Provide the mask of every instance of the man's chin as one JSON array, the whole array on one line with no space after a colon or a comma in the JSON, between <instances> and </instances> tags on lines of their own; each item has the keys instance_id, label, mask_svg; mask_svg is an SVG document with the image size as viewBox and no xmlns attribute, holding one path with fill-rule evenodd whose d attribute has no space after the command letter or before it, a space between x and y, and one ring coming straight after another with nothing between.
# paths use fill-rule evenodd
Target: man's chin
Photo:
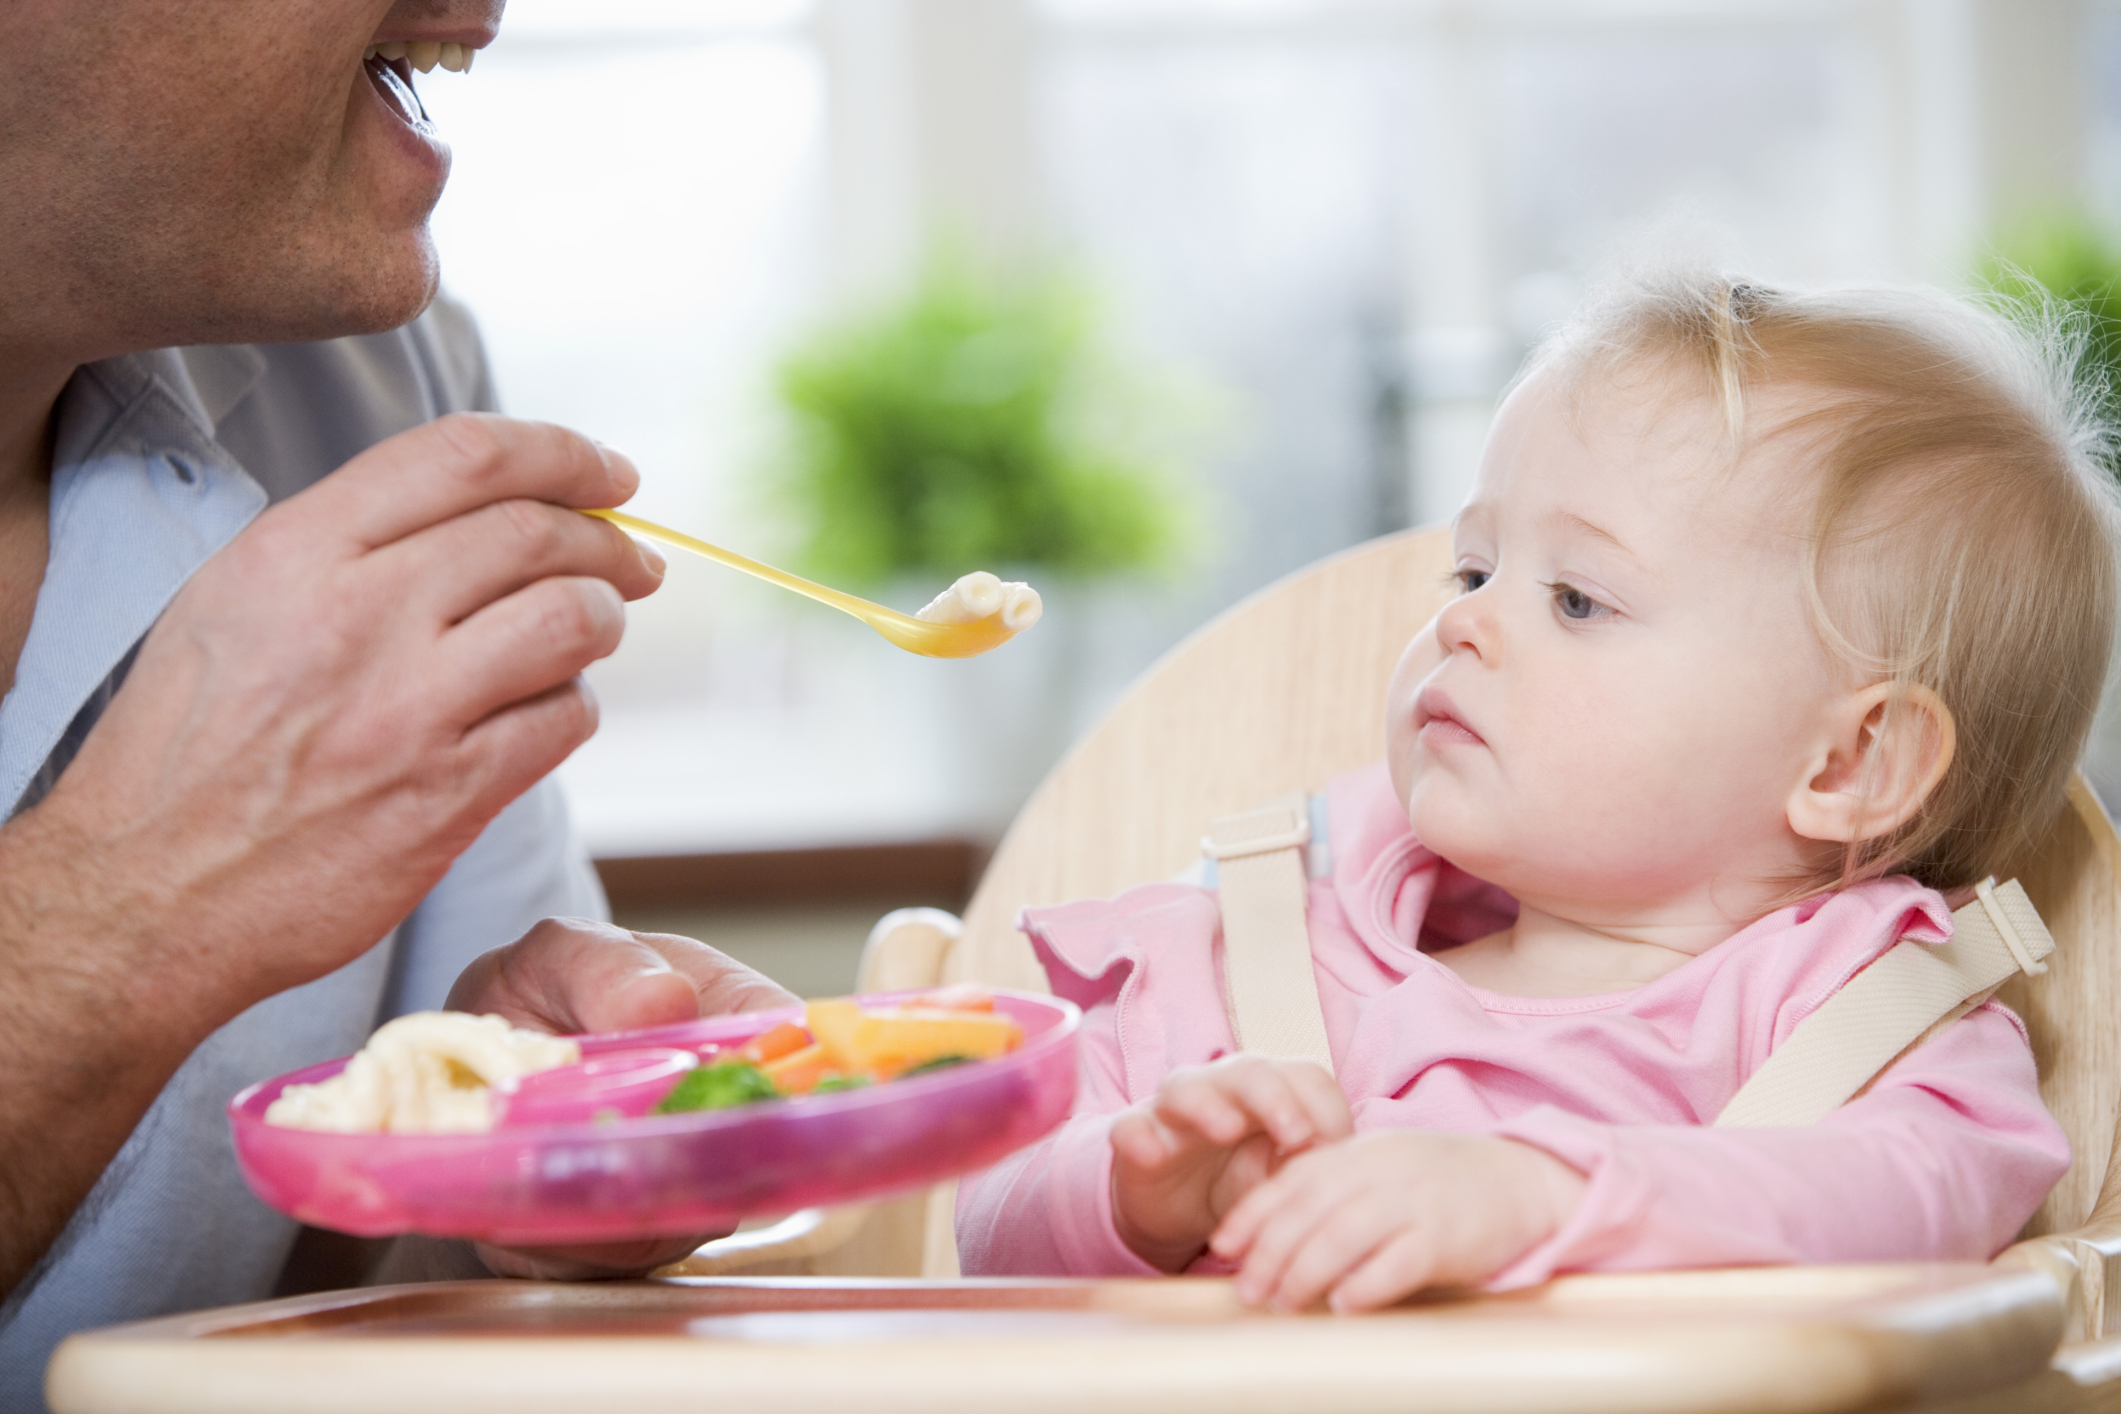
<instances>
[{"instance_id":1,"label":"man's chin","mask_svg":"<svg viewBox=\"0 0 2121 1414\"><path fill-rule=\"evenodd\" d=\"M416 287L390 299L382 299L347 311L334 330L311 335L312 340L382 332L401 327L415 319L429 308L439 291L438 272Z\"/></svg>"},{"instance_id":2,"label":"man's chin","mask_svg":"<svg viewBox=\"0 0 2121 1414\"><path fill-rule=\"evenodd\" d=\"M347 271L337 279L317 282L300 320L301 332L271 340L253 339L245 342L299 342L382 332L410 323L431 305L439 289L440 263L431 243L423 239L417 250L371 264L365 270Z\"/></svg>"},{"instance_id":3,"label":"man's chin","mask_svg":"<svg viewBox=\"0 0 2121 1414\"><path fill-rule=\"evenodd\" d=\"M414 262L379 262L362 271L337 270L305 282L287 277L278 299L256 297L266 291L255 291L251 300L225 305L205 322L210 328L188 337L165 339L162 343L301 343L390 331L413 321L431 305L439 289L439 267L429 250L426 259Z\"/></svg>"}]
</instances>

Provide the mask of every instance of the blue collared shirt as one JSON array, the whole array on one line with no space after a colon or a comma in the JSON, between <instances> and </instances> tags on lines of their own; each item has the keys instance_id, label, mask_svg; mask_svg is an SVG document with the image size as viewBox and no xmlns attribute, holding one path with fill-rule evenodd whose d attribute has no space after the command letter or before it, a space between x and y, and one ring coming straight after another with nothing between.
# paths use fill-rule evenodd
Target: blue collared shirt
<instances>
[{"instance_id":1,"label":"blue collared shirt","mask_svg":"<svg viewBox=\"0 0 2121 1414\"><path fill-rule=\"evenodd\" d=\"M50 514L50 558L13 688L0 703L0 809L11 815L36 804L57 780L119 685L140 640L184 581L267 505L298 492L374 442L447 412L492 408L492 393L475 329L460 308L442 302L413 324L389 333L313 344L168 350L114 359L79 369L58 406ZM73 1330L268 1296L295 1236L295 1223L265 1208L245 1189L236 1168L222 1107L245 1084L354 1050L382 1019L440 1004L456 975L477 954L510 941L546 915L605 916L604 898L569 828L558 789L548 780L501 814L406 921L340 971L257 1004L211 1036L177 1072L41 1263L0 1309L0 1410L42 1410L42 1371L55 1344Z\"/></svg>"}]
</instances>

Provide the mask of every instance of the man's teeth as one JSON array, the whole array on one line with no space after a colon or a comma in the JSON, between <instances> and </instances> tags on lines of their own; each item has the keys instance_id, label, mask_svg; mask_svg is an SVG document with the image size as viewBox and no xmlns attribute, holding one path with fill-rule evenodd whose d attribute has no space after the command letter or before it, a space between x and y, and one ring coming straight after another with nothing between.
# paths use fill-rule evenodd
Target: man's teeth
<instances>
[{"instance_id":1,"label":"man's teeth","mask_svg":"<svg viewBox=\"0 0 2121 1414\"><path fill-rule=\"evenodd\" d=\"M445 43L428 41L406 42L398 41L369 46L363 59L381 59L387 62L406 61L416 70L423 73L431 72L438 66L447 71L466 72L470 70L476 51L470 46L455 42Z\"/></svg>"}]
</instances>

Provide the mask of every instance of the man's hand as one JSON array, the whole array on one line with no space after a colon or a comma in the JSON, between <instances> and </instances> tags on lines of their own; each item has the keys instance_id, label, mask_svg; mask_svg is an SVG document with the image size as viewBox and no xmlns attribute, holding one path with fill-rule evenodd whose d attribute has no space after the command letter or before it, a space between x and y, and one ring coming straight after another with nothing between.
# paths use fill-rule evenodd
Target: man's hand
<instances>
[{"instance_id":1,"label":"man's hand","mask_svg":"<svg viewBox=\"0 0 2121 1414\"><path fill-rule=\"evenodd\" d=\"M127 680L50 797L0 830L0 1066L11 1079L0 1091L0 1290L8 1290L49 1242L174 1069L203 1037L258 999L332 971L374 944L412 908L500 809L556 765L594 730L595 703L576 674L618 644L625 601L657 587L662 561L610 526L565 508L615 506L638 480L626 460L560 428L482 416L452 416L380 443L314 487L265 512L181 588L143 645Z\"/></svg>"},{"instance_id":2,"label":"man's hand","mask_svg":"<svg viewBox=\"0 0 2121 1414\"><path fill-rule=\"evenodd\" d=\"M499 810L557 765L595 729L595 702L576 674L618 645L625 600L653 591L662 563L611 526L564 508L611 506L631 494L638 477L625 460L559 427L456 415L383 442L314 487L267 511L192 577L147 639L125 684L37 818L32 833L87 851L124 917L120 937L152 934L152 954L123 960L209 997L219 1017L349 962L403 917Z\"/></svg>"},{"instance_id":3,"label":"man's hand","mask_svg":"<svg viewBox=\"0 0 2121 1414\"><path fill-rule=\"evenodd\" d=\"M1535 1147L1494 1137L1417 1131L1372 1132L1301 1155L1244 1195L1214 1234L1210 1250L1242 1266L1236 1288L1242 1301L1297 1311L1326 1297L1335 1311L1352 1312L1382 1307L1426 1287L1477 1285L1562 1228L1579 1203L1586 1183L1577 1171Z\"/></svg>"},{"instance_id":4,"label":"man's hand","mask_svg":"<svg viewBox=\"0 0 2121 1414\"><path fill-rule=\"evenodd\" d=\"M460 975L445 1004L451 1010L504 1016L512 1025L559 1034L635 1029L717 1015L797 1005L800 999L759 972L702 943L676 935L631 932L612 925L576 919L546 919L514 943L481 955Z\"/></svg>"},{"instance_id":5,"label":"man's hand","mask_svg":"<svg viewBox=\"0 0 2121 1414\"><path fill-rule=\"evenodd\" d=\"M795 1005L799 999L763 975L705 944L674 935L637 933L585 920L547 919L514 944L481 955L458 979L446 1003L449 1009L503 1016L517 1026L563 1034L640 1028L680 1022L698 1017ZM478 1255L496 1274L545 1279L576 1279L635 1275L684 1256L719 1232L679 1237L573 1247L509 1249L477 1244Z\"/></svg>"},{"instance_id":6,"label":"man's hand","mask_svg":"<svg viewBox=\"0 0 2121 1414\"><path fill-rule=\"evenodd\" d=\"M1343 1138L1352 1131L1348 1106L1333 1076L1316 1064L1241 1054L1169 1074L1154 1098L1121 1113L1112 1127L1114 1219L1119 1236L1141 1259L1167 1272L1180 1271L1197 1256L1226 1213L1285 1160L1311 1146Z\"/></svg>"}]
</instances>

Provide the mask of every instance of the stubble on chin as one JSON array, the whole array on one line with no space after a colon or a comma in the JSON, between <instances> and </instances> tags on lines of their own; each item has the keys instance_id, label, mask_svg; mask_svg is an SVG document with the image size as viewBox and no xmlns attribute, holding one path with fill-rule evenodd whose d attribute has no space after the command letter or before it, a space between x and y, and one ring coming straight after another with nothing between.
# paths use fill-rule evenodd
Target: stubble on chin
<instances>
[{"instance_id":1,"label":"stubble on chin","mask_svg":"<svg viewBox=\"0 0 2121 1414\"><path fill-rule=\"evenodd\" d=\"M291 258L260 267L257 276L236 287L207 291L190 324L206 336L160 339L156 343L296 343L370 334L396 329L414 320L431 305L439 290L440 264L431 240L423 232L408 248L382 253L347 250L320 257Z\"/></svg>"}]
</instances>

